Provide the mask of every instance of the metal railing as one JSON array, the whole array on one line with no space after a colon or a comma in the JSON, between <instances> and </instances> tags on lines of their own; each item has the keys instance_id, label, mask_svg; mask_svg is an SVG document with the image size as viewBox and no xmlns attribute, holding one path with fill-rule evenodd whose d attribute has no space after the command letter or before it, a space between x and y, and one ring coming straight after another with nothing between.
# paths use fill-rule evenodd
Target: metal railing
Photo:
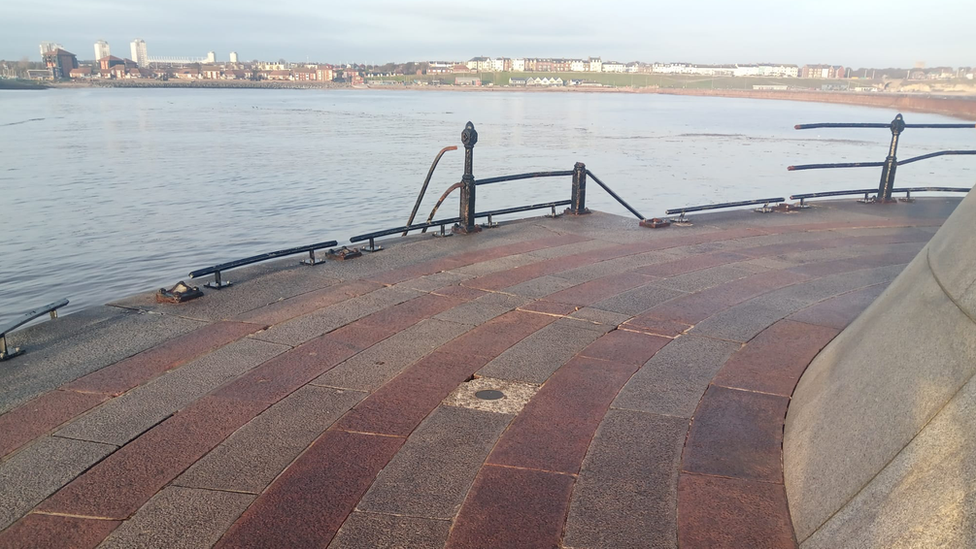
<instances>
[{"instance_id":1,"label":"metal railing","mask_svg":"<svg viewBox=\"0 0 976 549\"><path fill-rule=\"evenodd\" d=\"M458 217L433 220L433 212L427 222L380 230L357 235L350 238L351 243L369 241L368 247L364 247L363 251L377 251L383 248L375 243L375 239L396 234L405 235L412 231L425 231L430 228L440 227L439 235L447 236L446 226L453 225L451 233L467 234L481 231L483 227L491 227L496 225L493 221L494 216L544 209L549 209L551 217L557 215L556 207L568 206L564 213L575 215L583 215L590 212L586 207L586 186L588 178L592 179L613 198L641 221L645 221L644 216L612 190L582 163L577 161L572 170L540 171L475 179L473 171L473 151L479 137L472 123L468 122L461 134L461 140L465 150L464 171L460 182L448 190L435 207L434 212L450 191L459 188L461 192ZM568 177L572 177L571 199L477 212L476 207L477 188L485 185L531 179ZM487 223L483 225L476 223L479 218L487 218Z\"/></svg>"},{"instance_id":2,"label":"metal railing","mask_svg":"<svg viewBox=\"0 0 976 549\"><path fill-rule=\"evenodd\" d=\"M780 203L786 200L782 197L776 197L774 198L768 198L743 201L720 203L685 207L665 210L667 215L680 214L680 219L683 219L685 214L691 212L730 208L762 204L765 209L771 203Z\"/></svg>"},{"instance_id":3,"label":"metal railing","mask_svg":"<svg viewBox=\"0 0 976 549\"><path fill-rule=\"evenodd\" d=\"M898 161L897 152L900 136L906 128L969 129L976 128L976 124L970 123L948 124L905 124L902 114L898 114L890 123L827 123L799 124L794 127L798 130L824 128L885 128L890 130L892 135L887 156L883 162L863 162L797 165L787 167L789 171L820 169L882 167L881 178L875 201L881 203L893 202L891 196L894 189L895 174L898 166L940 156L955 155L976 155L976 150L949 150L930 153ZM845 194L860 194L865 191L837 191ZM820 194L820 196L839 196L843 194L826 195ZM819 193L811 193L807 197L814 197ZM925 188L917 188L917 190L928 190ZM874 191L868 189L867 194Z\"/></svg>"},{"instance_id":4,"label":"metal railing","mask_svg":"<svg viewBox=\"0 0 976 549\"><path fill-rule=\"evenodd\" d=\"M790 196L790 200L799 200L801 206L805 205L805 200L811 198L818 198L840 196L858 195L863 194L864 196L863 200L868 202L870 193L876 193L878 189L871 188L867 189L858 189L795 194ZM912 187L910 188L895 188L890 191L893 193L906 193L906 200L911 200L911 192L954 192L967 193L971 190L970 188L948 187Z\"/></svg>"},{"instance_id":5,"label":"metal railing","mask_svg":"<svg viewBox=\"0 0 976 549\"><path fill-rule=\"evenodd\" d=\"M333 240L309 245L285 249L257 255L193 271L188 274L190 279L213 274L214 280L204 285L209 288L220 289L232 285L231 281L222 281L221 276L222 271L282 257L303 253L309 253L309 259L301 261L303 263L312 265L316 264L315 251L336 246L338 241Z\"/></svg>"},{"instance_id":6,"label":"metal railing","mask_svg":"<svg viewBox=\"0 0 976 549\"><path fill-rule=\"evenodd\" d=\"M0 327L0 361L4 361L12 358L24 353L25 350L18 348L8 349L6 338L7 334L45 314L50 314L51 319L57 318L57 309L66 306L69 302L68 298L52 303L25 313L18 318L10 322L6 325Z\"/></svg>"}]
</instances>

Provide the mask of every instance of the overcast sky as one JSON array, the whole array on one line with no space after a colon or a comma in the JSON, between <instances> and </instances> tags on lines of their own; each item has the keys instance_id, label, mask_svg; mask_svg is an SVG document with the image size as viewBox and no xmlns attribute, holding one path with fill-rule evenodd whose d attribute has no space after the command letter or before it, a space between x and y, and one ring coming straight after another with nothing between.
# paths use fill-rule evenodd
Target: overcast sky
<instances>
[{"instance_id":1,"label":"overcast sky","mask_svg":"<svg viewBox=\"0 0 976 549\"><path fill-rule=\"evenodd\" d=\"M227 60L229 51L237 51L242 59L376 63L418 60L465 60L478 55L516 57L574 57L601 56L605 61L679 61L699 63L772 62L803 64L823 63L859 67L910 67L921 61L927 65L976 66L975 0L804 0L690 0L682 2L627 0L582 1L578 0L359 0L315 2L310 0L164 1L114 0L7 0L0 9L0 59L38 58L40 41L58 42L81 59L94 58L93 43L100 38L109 41L112 54L128 58L130 40L144 38L150 56L201 56L216 50L218 60Z\"/></svg>"}]
</instances>

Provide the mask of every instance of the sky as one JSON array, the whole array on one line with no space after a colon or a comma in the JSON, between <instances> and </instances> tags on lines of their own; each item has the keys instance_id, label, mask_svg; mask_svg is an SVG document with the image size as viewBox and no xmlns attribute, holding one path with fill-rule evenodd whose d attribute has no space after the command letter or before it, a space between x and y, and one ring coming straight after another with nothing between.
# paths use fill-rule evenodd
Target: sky
<instances>
[{"instance_id":1,"label":"sky","mask_svg":"<svg viewBox=\"0 0 976 549\"><path fill-rule=\"evenodd\" d=\"M231 51L238 52L241 60L277 60L375 64L430 60L466 60L476 56L505 57L601 57L605 60L655 62L833 64L853 67L976 66L976 3L972 0L885 0L688 0L668 3L651 0L459 0L353 0L342 2L302 0L166 1L111 0L2 0L0 7L0 59L40 59L39 42L58 42L82 60L94 58L94 41L108 40L113 55L129 57L129 42L138 37L146 41L149 56L202 57L212 49L223 62Z\"/></svg>"}]
</instances>

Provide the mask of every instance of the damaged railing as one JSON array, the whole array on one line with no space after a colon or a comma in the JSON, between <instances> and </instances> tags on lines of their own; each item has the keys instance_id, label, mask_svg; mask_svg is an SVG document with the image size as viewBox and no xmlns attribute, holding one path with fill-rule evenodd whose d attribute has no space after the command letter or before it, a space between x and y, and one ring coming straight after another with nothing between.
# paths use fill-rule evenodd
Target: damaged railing
<instances>
[{"instance_id":1,"label":"damaged railing","mask_svg":"<svg viewBox=\"0 0 976 549\"><path fill-rule=\"evenodd\" d=\"M788 171L823 169L872 167L882 167L882 172L875 202L884 203L892 202L892 192L935 190L953 192L969 192L953 188L925 187L898 190L894 188L895 175L898 166L940 156L961 155L976 155L976 150L951 150L939 151L901 160L897 160L897 150L900 137L904 130L910 128L947 129L972 129L976 126L972 123L944 124L906 124L902 114L898 114L890 123L827 123L799 124L794 127L798 130L825 128L888 128L892 134L887 157L883 162L867 162L812 164L789 166ZM836 194L810 193L803 195L794 195L790 198L810 198L822 196L840 196L848 194L865 194L865 202L873 189L866 190L830 191Z\"/></svg>"},{"instance_id":2,"label":"damaged railing","mask_svg":"<svg viewBox=\"0 0 976 549\"><path fill-rule=\"evenodd\" d=\"M586 207L586 190L587 178L591 178L613 198L644 224L653 220L648 220L633 207L625 201L580 162L576 163L572 170L532 172L475 179L473 171L473 149L478 140L478 134L472 123L468 121L461 135L461 140L465 150L464 171L460 182L448 190L435 207L435 212L447 195L456 188L460 190L459 216L434 220L433 213L426 223L413 224L356 235L349 239L353 243L368 241L368 247L362 247L363 251L376 251L383 249L375 243L375 239L399 233L405 235L412 231L440 227L438 235L445 236L454 233L466 234L481 231L483 227L491 227L496 225L493 221L494 216L544 209L550 209L550 216L557 216L557 207L568 206L565 213L579 216L590 212ZM572 177L572 190L570 199L478 212L476 208L477 188L484 185L530 179L567 177ZM409 219L414 217L422 196L423 190ZM481 218L487 218L487 222L480 226L476 221ZM446 226L452 226L450 233L446 230Z\"/></svg>"},{"instance_id":3,"label":"damaged railing","mask_svg":"<svg viewBox=\"0 0 976 549\"><path fill-rule=\"evenodd\" d=\"M25 313L7 324L0 327L0 361L4 361L12 358L24 353L24 349L18 348L8 349L6 338L7 334L28 323L46 314L50 315L51 319L57 318L57 309L66 306L69 302L68 298L52 303Z\"/></svg>"}]
</instances>

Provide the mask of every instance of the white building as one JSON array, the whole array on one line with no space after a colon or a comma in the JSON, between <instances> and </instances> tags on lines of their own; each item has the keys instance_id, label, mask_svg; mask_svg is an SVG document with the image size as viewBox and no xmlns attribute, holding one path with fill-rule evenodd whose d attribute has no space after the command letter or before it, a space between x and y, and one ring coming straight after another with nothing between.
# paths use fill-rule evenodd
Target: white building
<instances>
[{"instance_id":1,"label":"white building","mask_svg":"<svg viewBox=\"0 0 976 549\"><path fill-rule=\"evenodd\" d=\"M130 43L130 51L131 55L130 59L136 62L139 67L144 67L148 66L148 59L146 42L143 40L138 38Z\"/></svg>"},{"instance_id":2,"label":"white building","mask_svg":"<svg viewBox=\"0 0 976 549\"><path fill-rule=\"evenodd\" d=\"M516 58L511 60L511 71L524 72L525 70L526 61L525 58Z\"/></svg>"},{"instance_id":3,"label":"white building","mask_svg":"<svg viewBox=\"0 0 976 549\"><path fill-rule=\"evenodd\" d=\"M626 65L622 63L611 61L602 63L602 72L614 73L612 72L623 73L626 69Z\"/></svg>"},{"instance_id":4,"label":"white building","mask_svg":"<svg viewBox=\"0 0 976 549\"><path fill-rule=\"evenodd\" d=\"M216 63L216 55L214 51L211 51L207 53L206 60L207 63L212 64Z\"/></svg>"},{"instance_id":5,"label":"white building","mask_svg":"<svg viewBox=\"0 0 976 549\"><path fill-rule=\"evenodd\" d=\"M590 57L588 61L588 68L589 72L602 72L602 61L600 57Z\"/></svg>"},{"instance_id":6,"label":"white building","mask_svg":"<svg viewBox=\"0 0 976 549\"><path fill-rule=\"evenodd\" d=\"M94 45L95 59L97 61L105 57L110 56L110 46L106 41L102 40L98 40Z\"/></svg>"},{"instance_id":7,"label":"white building","mask_svg":"<svg viewBox=\"0 0 976 549\"><path fill-rule=\"evenodd\" d=\"M492 58L488 60L488 67L484 70L495 72L500 72L505 70L505 58Z\"/></svg>"},{"instance_id":8,"label":"white building","mask_svg":"<svg viewBox=\"0 0 976 549\"><path fill-rule=\"evenodd\" d=\"M580 59L574 59L570 61L570 72L583 72L587 70L588 63Z\"/></svg>"},{"instance_id":9,"label":"white building","mask_svg":"<svg viewBox=\"0 0 976 549\"><path fill-rule=\"evenodd\" d=\"M232 63L238 63L238 56L237 52L230 52L229 57L229 62Z\"/></svg>"}]
</instances>

